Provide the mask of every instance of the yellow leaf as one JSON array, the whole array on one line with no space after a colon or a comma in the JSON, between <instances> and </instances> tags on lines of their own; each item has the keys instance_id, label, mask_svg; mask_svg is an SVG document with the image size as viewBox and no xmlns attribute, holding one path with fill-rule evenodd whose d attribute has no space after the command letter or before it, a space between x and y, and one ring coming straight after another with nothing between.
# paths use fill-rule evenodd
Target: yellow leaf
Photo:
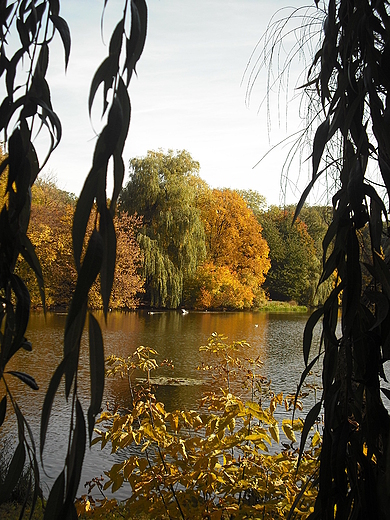
<instances>
[{"instance_id":1,"label":"yellow leaf","mask_svg":"<svg viewBox=\"0 0 390 520\"><path fill-rule=\"evenodd\" d=\"M293 442L296 442L296 438L294 433L293 428L291 424L291 421L285 420L283 420L282 425L282 429L284 433L289 440Z\"/></svg>"},{"instance_id":2,"label":"yellow leaf","mask_svg":"<svg viewBox=\"0 0 390 520\"><path fill-rule=\"evenodd\" d=\"M279 431L279 427L277 423L274 424L269 426L269 431L271 435L275 442L279 443L280 441Z\"/></svg>"},{"instance_id":3,"label":"yellow leaf","mask_svg":"<svg viewBox=\"0 0 390 520\"><path fill-rule=\"evenodd\" d=\"M125 479L128 479L131 474L136 466L136 462L132 459L129 459L126 463L123 469L123 474Z\"/></svg>"},{"instance_id":4,"label":"yellow leaf","mask_svg":"<svg viewBox=\"0 0 390 520\"><path fill-rule=\"evenodd\" d=\"M319 444L321 440L321 436L317 429L314 435L312 441L312 446L315 447Z\"/></svg>"},{"instance_id":5,"label":"yellow leaf","mask_svg":"<svg viewBox=\"0 0 390 520\"><path fill-rule=\"evenodd\" d=\"M142 474L143 471L144 472L148 465L148 462L146 458L138 458L137 460L137 464Z\"/></svg>"},{"instance_id":6,"label":"yellow leaf","mask_svg":"<svg viewBox=\"0 0 390 520\"><path fill-rule=\"evenodd\" d=\"M122 486L123 482L123 475L119 474L118 474L113 482L112 487L112 493L114 493Z\"/></svg>"},{"instance_id":7,"label":"yellow leaf","mask_svg":"<svg viewBox=\"0 0 390 520\"><path fill-rule=\"evenodd\" d=\"M265 433L257 433L255 434L251 434L246 436L245 438L246 440L250 440L255 444L256 444L260 441L265 441L269 443L271 446L271 442L269 436Z\"/></svg>"}]
</instances>

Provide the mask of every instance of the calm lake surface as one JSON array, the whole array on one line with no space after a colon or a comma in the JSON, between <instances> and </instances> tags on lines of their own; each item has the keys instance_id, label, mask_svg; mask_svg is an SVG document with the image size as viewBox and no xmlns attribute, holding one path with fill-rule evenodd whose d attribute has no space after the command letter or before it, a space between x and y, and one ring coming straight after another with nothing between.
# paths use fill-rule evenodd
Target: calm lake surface
<instances>
[{"instance_id":1,"label":"calm lake surface","mask_svg":"<svg viewBox=\"0 0 390 520\"><path fill-rule=\"evenodd\" d=\"M259 356L263 364L261 373L271 380L271 387L275 392L294 393L303 368L302 345L303 331L308 315L289 313L261 313L239 312L232 313L190 312L186 314L176 311L149 313L144 310L130 313L110 313L106 325L101 314L95 314L102 326L106 355L114 354L127 358L140 344L158 350L160 360L167 358L172 360L175 367L174 371L166 372L168 376L195 380L194 384L175 386L168 385L160 387L157 397L164 402L167 409L193 409L207 386L207 374L196 369L204 358L198 347L206 344L213 331L228 336L227 343L245 339L251 346L251 358ZM17 380L11 382L18 393L19 404L29 421L37 440L39 436L40 413L44 395L53 371L61 359L65 314L48 313L45 319L42 313L32 313L27 336L33 345L33 352L20 352L11 369L25 371L35 377L40 389L34 392ZM69 412L61 385L59 395L55 400L44 454L45 468L48 475L42 479L46 482L52 482L61 470L67 443ZM120 455L111 455L109 448L101 451L99 446L94 446L91 450L87 449L79 493L85 493L84 483L95 476L99 476L119 459ZM125 408L130 404L127 382L118 378L106 380L104 401ZM82 355L82 365L79 388L85 412L90 402L88 355L85 337ZM9 422L3 426L2 436L13 425ZM127 496L125 490L114 495L119 499ZM307 412L313 403L311 399L305 404ZM319 341L320 330L316 330L315 341Z\"/></svg>"}]
</instances>

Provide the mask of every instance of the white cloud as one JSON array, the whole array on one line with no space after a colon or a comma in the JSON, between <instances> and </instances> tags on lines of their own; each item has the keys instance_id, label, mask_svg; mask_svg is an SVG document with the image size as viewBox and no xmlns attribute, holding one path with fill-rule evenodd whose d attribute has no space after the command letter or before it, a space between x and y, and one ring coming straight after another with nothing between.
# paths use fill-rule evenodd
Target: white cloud
<instances>
[{"instance_id":1,"label":"white cloud","mask_svg":"<svg viewBox=\"0 0 390 520\"><path fill-rule=\"evenodd\" d=\"M270 155L258 168L251 169L269 148L267 113L265 106L257 115L258 106L266 93L266 71L258 79L249 109L245 103L249 75L241 82L250 56L275 10L282 5L281 1L236 0L149 0L149 26L145 50L138 65L138 77L133 78L130 87L130 95L132 102L132 118L129 136L125 151L125 162L133 156L144 155L148 149L187 149L201 165L201 176L213 187L226 187L259 190L271 204L280 202L280 172L283 161L282 150ZM78 194L91 164L94 142L87 111L88 88L94 72L107 51L100 38L101 2L97 0L69 1L63 3L62 14L70 25L73 39L70 65L66 77L63 72L63 61L60 57L60 41L51 55L52 67L50 79L54 104L63 123L65 137L48 165L56 172L60 186ZM108 0L104 36L108 42L115 14L121 13L123 3L119 0ZM272 102L272 143L285 134L279 132L277 101L276 95ZM293 118L288 131L294 131L298 125L297 113L293 111ZM98 127L99 120L94 112L94 124ZM100 111L99 92L95 102ZM280 124L284 125L283 108Z\"/></svg>"}]
</instances>

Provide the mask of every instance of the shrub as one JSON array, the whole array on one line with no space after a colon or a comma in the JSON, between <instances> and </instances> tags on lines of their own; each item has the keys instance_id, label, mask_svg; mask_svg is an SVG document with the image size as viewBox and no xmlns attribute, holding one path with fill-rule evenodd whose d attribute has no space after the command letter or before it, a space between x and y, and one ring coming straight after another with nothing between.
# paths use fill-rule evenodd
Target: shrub
<instances>
[{"instance_id":1,"label":"shrub","mask_svg":"<svg viewBox=\"0 0 390 520\"><path fill-rule=\"evenodd\" d=\"M142 346L126 359L112 355L107 361L107 376L121 375L128 378L133 407L126 414L107 410L100 415L93 444L100 443L102 448L110 443L113 452L119 452L130 446L137 446L137 452L116 463L107 471L104 485L96 479L92 486L98 485L103 494L109 487L113 493L126 484L130 485L130 495L123 508L130 516L145 512L153 518L208 518L212 519L243 518L284 518L294 503L299 504L295 512L301 518L307 518L312 511L317 491L313 482L317 476L321 437L317 427L312 436L310 447L304 452L297 470L298 451L295 447L297 432L301 431L303 424L301 419L283 419L280 424L273 414L283 404L288 411L293 405L301 407L301 401L273 394L269 382L258 372L262 362L248 358L250 345L245 342L226 343L227 338L214 333L206 345L199 348L207 357L199 369L210 371L215 382L211 391L205 392L198 410L182 411L167 411L163 403L157 401L152 385L151 373L160 366L155 358L157 351ZM78 510L88 515L88 511L105 513L115 502L106 498L94 502L90 494L83 496L78 505ZM141 370L147 375L141 386L134 386L131 377L135 370ZM281 435L284 439L282 451L277 452L274 446L280 444Z\"/></svg>"}]
</instances>

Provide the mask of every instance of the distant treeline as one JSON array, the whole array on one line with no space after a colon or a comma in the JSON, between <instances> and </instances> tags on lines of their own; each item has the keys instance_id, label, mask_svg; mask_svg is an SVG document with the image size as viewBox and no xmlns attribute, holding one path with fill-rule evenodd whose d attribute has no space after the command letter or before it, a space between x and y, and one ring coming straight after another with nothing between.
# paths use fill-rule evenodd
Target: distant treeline
<instances>
[{"instance_id":1,"label":"distant treeline","mask_svg":"<svg viewBox=\"0 0 390 520\"><path fill-rule=\"evenodd\" d=\"M322 241L331 218L331 208L320 206L305 206L293 225L294 207L267 207L265 198L257 192L250 190L212 189L199 176L199 165L187 151L174 152L150 151L145 157L131 159L130 164L130 177L121 194L115 220L117 236L117 264L111 302L111 308L132 309L141 306L173 309L182 307L198 309L249 309L261 306L269 299L295 302L305 305L317 305L331 289L332 281L328 281L325 287L317 288L322 262ZM54 182L42 180L33 185L31 220L28 234L41 262L45 283L46 302L48 307L67 306L74 288L76 275L71 245L71 225L76 197L58 188ZM23 260L19 258L18 269L26 281L31 293L32 305L38 306L40 302L39 291L32 272ZM102 305L97 287L92 289L89 304L97 309Z\"/></svg>"}]
</instances>

